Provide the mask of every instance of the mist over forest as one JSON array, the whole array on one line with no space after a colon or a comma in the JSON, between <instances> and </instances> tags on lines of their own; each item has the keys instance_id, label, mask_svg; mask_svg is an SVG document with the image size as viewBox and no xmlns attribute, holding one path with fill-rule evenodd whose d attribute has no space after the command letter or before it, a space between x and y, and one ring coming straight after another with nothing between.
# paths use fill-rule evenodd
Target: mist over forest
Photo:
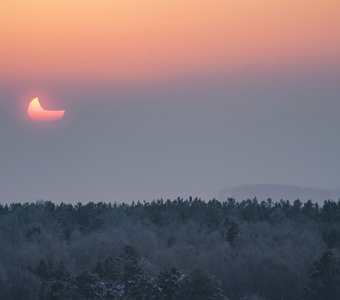
<instances>
[{"instance_id":1,"label":"mist over forest","mask_svg":"<svg viewBox=\"0 0 340 300\"><path fill-rule=\"evenodd\" d=\"M231 198L225 201L178 198L172 201L168 200L127 204L93 203L72 205L64 203L58 205L47 201L20 204L0 205L0 299L193 299L265 300L302 299L340 299L340 201L327 200L321 205L311 201L259 201L255 199L238 202Z\"/></svg>"}]
</instances>

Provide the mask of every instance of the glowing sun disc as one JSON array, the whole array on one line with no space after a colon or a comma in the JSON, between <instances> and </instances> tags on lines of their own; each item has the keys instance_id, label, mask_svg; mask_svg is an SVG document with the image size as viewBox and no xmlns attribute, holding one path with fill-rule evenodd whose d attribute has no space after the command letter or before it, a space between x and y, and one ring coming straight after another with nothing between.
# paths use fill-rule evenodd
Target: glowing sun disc
<instances>
[{"instance_id":1,"label":"glowing sun disc","mask_svg":"<svg viewBox=\"0 0 340 300\"><path fill-rule=\"evenodd\" d=\"M39 101L38 97L36 97L29 103L28 110L28 114L30 118L34 121L45 122L57 121L63 118L65 113L65 110L45 110L41 105Z\"/></svg>"}]
</instances>

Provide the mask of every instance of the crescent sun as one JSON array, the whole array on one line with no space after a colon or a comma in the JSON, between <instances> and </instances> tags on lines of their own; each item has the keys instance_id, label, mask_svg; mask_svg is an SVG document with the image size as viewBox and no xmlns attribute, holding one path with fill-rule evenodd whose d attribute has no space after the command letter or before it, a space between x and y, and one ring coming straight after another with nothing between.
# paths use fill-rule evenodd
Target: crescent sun
<instances>
[{"instance_id":1,"label":"crescent sun","mask_svg":"<svg viewBox=\"0 0 340 300\"><path fill-rule=\"evenodd\" d=\"M45 110L41 105L37 96L36 98L32 99L29 104L28 107L28 114L30 118L34 121L45 122L55 121L59 120L63 118L65 113L65 110Z\"/></svg>"}]
</instances>

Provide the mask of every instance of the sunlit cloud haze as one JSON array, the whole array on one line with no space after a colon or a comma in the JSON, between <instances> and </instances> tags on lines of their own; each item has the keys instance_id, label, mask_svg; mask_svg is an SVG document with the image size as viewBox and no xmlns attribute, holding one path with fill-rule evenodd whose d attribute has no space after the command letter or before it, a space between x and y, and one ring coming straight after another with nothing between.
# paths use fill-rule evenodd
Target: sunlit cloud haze
<instances>
[{"instance_id":1,"label":"sunlit cloud haze","mask_svg":"<svg viewBox=\"0 0 340 300\"><path fill-rule=\"evenodd\" d=\"M75 81L90 80L109 83L153 80L183 75L194 75L208 73L229 73L277 67L319 65L325 64L331 66L340 59L340 2L335 0L314 1L300 0L273 1L269 0L214 0L210 1L182 0L163 1L149 0L102 1L95 3L91 1L15 1L4 1L0 4L1 78L22 81L31 80L50 81L71 79Z\"/></svg>"},{"instance_id":2,"label":"sunlit cloud haze","mask_svg":"<svg viewBox=\"0 0 340 300\"><path fill-rule=\"evenodd\" d=\"M0 202L31 201L41 198L57 201L125 201L194 195L207 198L215 196L226 186L256 183L275 183L326 188L340 188L338 177L340 145L339 133L340 121L340 2L333 0L315 1L223 0L201 1L182 0L98 1L1 1L0 9ZM28 102L38 96L43 107L51 110L66 109L65 118L55 123L34 123L27 117Z\"/></svg>"}]
</instances>

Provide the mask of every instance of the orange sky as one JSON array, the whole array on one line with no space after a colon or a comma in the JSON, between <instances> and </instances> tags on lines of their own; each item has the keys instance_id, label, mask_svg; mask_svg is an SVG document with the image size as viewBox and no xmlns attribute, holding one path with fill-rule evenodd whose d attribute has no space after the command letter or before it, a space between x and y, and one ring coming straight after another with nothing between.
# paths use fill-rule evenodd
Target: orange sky
<instances>
[{"instance_id":1,"label":"orange sky","mask_svg":"<svg viewBox=\"0 0 340 300\"><path fill-rule=\"evenodd\" d=\"M56 1L36 0L24 1L13 0L0 2L0 79L15 80L22 82L29 80L45 80L50 81L61 80L91 80L108 82L141 81L195 74L239 72L244 69L258 69L274 66L294 65L298 62L303 65L323 64L334 65L340 63L340 0L334 0L188 0L103 0L99 1L87 0L62 0Z\"/></svg>"}]
</instances>

